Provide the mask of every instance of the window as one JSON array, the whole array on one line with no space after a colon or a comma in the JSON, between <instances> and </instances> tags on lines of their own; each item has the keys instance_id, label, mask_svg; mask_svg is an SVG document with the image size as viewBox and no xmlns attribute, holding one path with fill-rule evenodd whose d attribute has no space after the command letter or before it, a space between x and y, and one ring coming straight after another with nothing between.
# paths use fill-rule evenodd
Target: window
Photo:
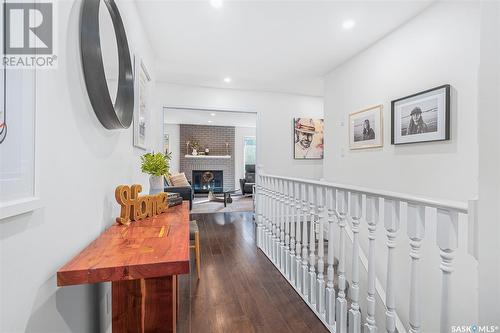
<instances>
[{"instance_id":1,"label":"window","mask_svg":"<svg viewBox=\"0 0 500 333\"><path fill-rule=\"evenodd\" d=\"M256 138L254 137L244 137L244 165L251 164L256 164Z\"/></svg>"}]
</instances>

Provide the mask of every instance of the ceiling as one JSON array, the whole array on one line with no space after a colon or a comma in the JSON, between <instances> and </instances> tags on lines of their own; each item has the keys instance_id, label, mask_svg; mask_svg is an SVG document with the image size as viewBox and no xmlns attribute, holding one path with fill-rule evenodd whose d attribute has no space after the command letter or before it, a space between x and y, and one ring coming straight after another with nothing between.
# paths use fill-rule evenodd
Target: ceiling
<instances>
[{"instance_id":1,"label":"ceiling","mask_svg":"<svg viewBox=\"0 0 500 333\"><path fill-rule=\"evenodd\" d=\"M313 1L309 0L297 1L233 1L225 0L220 8L213 8L209 0L197 1L178 1L138 0L136 4L157 59L157 80L172 83L227 88L285 92L319 96L323 96L323 77L331 70L415 16L429 5L431 1ZM342 24L348 19L356 21L356 25L350 30L343 29ZM230 84L223 81L224 77L232 77Z\"/></svg>"},{"instance_id":2,"label":"ceiling","mask_svg":"<svg viewBox=\"0 0 500 333\"><path fill-rule=\"evenodd\" d=\"M198 125L221 126L250 127L256 127L256 114L247 112L237 112L202 110L190 109L168 108L164 108L164 123L169 124L187 124Z\"/></svg>"}]
</instances>

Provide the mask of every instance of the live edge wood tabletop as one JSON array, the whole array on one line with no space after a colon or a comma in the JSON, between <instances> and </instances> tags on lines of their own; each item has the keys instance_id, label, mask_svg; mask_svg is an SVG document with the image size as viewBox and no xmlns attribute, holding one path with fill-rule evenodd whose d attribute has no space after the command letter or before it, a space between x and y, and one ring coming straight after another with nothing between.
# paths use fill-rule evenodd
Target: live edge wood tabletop
<instances>
[{"instance_id":1,"label":"live edge wood tabletop","mask_svg":"<svg viewBox=\"0 0 500 333\"><path fill-rule=\"evenodd\" d=\"M112 324L114 333L129 332L175 332L177 275L189 273L189 215L188 202L171 208L165 213L139 221L133 222L128 226L115 224L104 232L86 248L61 268L57 273L57 285L64 286L105 282L112 282Z\"/></svg>"}]
</instances>

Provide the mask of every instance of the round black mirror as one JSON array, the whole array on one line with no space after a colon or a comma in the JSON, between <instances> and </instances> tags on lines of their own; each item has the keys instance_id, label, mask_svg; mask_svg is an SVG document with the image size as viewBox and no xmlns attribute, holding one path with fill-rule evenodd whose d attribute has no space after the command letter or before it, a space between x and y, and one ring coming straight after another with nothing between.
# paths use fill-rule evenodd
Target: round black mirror
<instances>
[{"instance_id":1,"label":"round black mirror","mask_svg":"<svg viewBox=\"0 0 500 333\"><path fill-rule=\"evenodd\" d=\"M122 20L114 0L83 0L82 5L80 27L80 42L82 62L85 81L91 104L99 120L105 128L110 129L128 128L132 124L134 107L134 82L132 64L126 35Z\"/></svg>"}]
</instances>

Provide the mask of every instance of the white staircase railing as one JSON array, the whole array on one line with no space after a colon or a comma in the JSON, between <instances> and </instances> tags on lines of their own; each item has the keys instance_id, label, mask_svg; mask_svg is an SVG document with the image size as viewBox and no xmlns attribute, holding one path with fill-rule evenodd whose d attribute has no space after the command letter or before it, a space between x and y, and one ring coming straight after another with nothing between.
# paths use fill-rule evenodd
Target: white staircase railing
<instances>
[{"instance_id":1,"label":"white staircase railing","mask_svg":"<svg viewBox=\"0 0 500 333\"><path fill-rule=\"evenodd\" d=\"M386 332L423 332L421 314L421 249L425 234L426 223L436 227L436 235L440 256L441 281L440 308L440 332L450 332L451 294L450 290L455 254L458 244L459 217L468 214L468 205L447 201L433 200L395 193L367 189L324 182L260 174L257 181L256 200L257 244L331 332L377 332L377 327L385 327ZM395 254L401 223L405 223L409 244L409 266L400 269L409 270L409 313L401 317L397 308L395 282L396 277ZM375 254L378 225L385 228L387 254L384 259L386 263L386 273L382 278L378 278L376 266L383 254ZM367 227L367 245L368 259L360 247L360 226ZM385 324L377 323L376 306L385 308ZM366 267L366 284L360 289L360 264ZM365 309L360 308L360 290L366 291ZM426 285L439 286L439 281L425 281ZM346 271L350 268L350 281ZM377 297L382 301L377 305ZM345 262L350 257L350 263ZM402 317L407 319L404 323Z\"/></svg>"}]
</instances>

